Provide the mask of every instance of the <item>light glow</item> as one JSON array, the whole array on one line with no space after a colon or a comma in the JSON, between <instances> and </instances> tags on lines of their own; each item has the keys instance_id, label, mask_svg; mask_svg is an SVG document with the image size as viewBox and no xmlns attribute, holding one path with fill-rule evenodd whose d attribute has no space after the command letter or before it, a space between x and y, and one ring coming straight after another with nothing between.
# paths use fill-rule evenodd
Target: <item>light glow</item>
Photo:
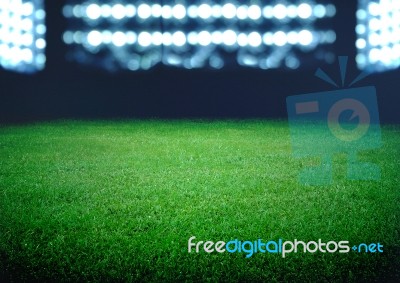
<instances>
[{"instance_id":1,"label":"light glow","mask_svg":"<svg viewBox=\"0 0 400 283\"><path fill-rule=\"evenodd\" d=\"M218 68L229 65L225 60L226 54L236 54L236 62L240 65L258 67L265 69L278 67L297 68L302 62L298 57L305 53L315 51L323 45L328 46L336 40L336 34L331 30L324 28L316 28L315 22L322 20L328 20L337 14L335 6L329 3L317 4L315 0L304 0L264 2L251 1L241 2L228 0L223 2L203 1L183 1L155 2L118 0L108 1L89 0L83 3L77 0L69 0L68 4L64 6L63 13L66 18L81 25L80 30L73 26L63 34L63 40L76 50L83 49L90 62L100 61L96 58L108 53L110 57L104 67L123 68L134 70L146 69L160 62L187 68L195 68L207 66ZM36 46L43 47L43 42L33 41ZM30 22L21 24L26 28L30 28ZM24 41L29 42L31 38L25 37ZM81 51L79 60L84 60ZM377 28L379 23L371 23ZM361 40L357 46L362 45Z\"/></svg>"},{"instance_id":2,"label":"light glow","mask_svg":"<svg viewBox=\"0 0 400 283\"><path fill-rule=\"evenodd\" d=\"M19 0L1 0L0 5L0 66L6 69L26 73L36 72L43 69L45 65L46 59L45 54L46 42L45 38L46 28L44 24L45 14L43 0L31 0L27 1Z\"/></svg>"},{"instance_id":3,"label":"light glow","mask_svg":"<svg viewBox=\"0 0 400 283\"><path fill-rule=\"evenodd\" d=\"M382 71L398 68L400 67L400 55L398 51L400 44L400 1L396 0L375 0L371 1L363 0L359 0L358 9L356 13L357 23L355 30L357 35L357 39L355 44L358 52L356 59L357 64L360 69L371 72Z\"/></svg>"}]
</instances>

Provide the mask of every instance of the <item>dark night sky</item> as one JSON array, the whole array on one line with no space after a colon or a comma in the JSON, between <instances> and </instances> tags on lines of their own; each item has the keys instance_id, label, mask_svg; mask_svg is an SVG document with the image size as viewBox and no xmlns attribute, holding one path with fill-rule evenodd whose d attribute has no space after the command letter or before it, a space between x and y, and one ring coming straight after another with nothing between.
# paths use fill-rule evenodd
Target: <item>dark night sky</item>
<instances>
[{"instance_id":1,"label":"dark night sky","mask_svg":"<svg viewBox=\"0 0 400 283\"><path fill-rule=\"evenodd\" d=\"M61 36L67 25L60 12L64 2L48 0L46 4L47 16L47 63L45 71L29 76L0 70L0 122L20 122L66 118L102 118L141 118L148 117L171 118L251 118L256 117L265 118L286 118L285 98L290 95L332 90L332 87L313 76L315 69L296 71L271 70L267 71L244 68L229 70L186 70L160 66L145 72L126 72L111 74L88 68L83 68L65 61L66 47L61 40ZM376 85L381 120L385 122L400 122L399 108L400 102L400 70L372 75L360 82L355 86ZM336 55L350 55L348 75L350 80L359 74L353 59L355 54L355 17L356 1L335 1L338 12L333 26L337 34ZM338 65L320 66L337 80L339 76Z\"/></svg>"}]
</instances>

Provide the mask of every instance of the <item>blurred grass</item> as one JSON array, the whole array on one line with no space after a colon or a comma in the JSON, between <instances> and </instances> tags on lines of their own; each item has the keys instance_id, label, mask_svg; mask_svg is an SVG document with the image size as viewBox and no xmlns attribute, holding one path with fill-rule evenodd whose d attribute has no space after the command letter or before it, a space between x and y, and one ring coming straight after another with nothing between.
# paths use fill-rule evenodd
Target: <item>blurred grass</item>
<instances>
[{"instance_id":1,"label":"blurred grass","mask_svg":"<svg viewBox=\"0 0 400 283\"><path fill-rule=\"evenodd\" d=\"M400 257L399 225L400 209L400 126L383 126L383 146L379 149L362 153L361 158L377 163L382 168L382 179L378 181L349 181L345 179L346 155L337 155L334 160L335 182L329 186L303 186L296 181L299 171L313 160L292 158L288 124L283 121L149 121L65 121L18 126L0 126L0 265L4 279L21 281L209 281L399 281ZM321 254L289 254L286 258L273 254L255 254L250 258L245 258L245 254L188 254L187 241L193 235L198 240L269 240L286 239L335 241L348 240L351 244L378 242L384 244L384 254Z\"/></svg>"}]
</instances>

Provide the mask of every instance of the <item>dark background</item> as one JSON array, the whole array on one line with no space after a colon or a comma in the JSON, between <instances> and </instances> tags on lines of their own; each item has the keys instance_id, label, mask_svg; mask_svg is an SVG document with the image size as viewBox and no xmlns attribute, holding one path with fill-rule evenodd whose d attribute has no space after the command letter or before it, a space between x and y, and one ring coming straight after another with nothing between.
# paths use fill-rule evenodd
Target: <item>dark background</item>
<instances>
[{"instance_id":1,"label":"dark background","mask_svg":"<svg viewBox=\"0 0 400 283\"><path fill-rule=\"evenodd\" d=\"M123 72L112 74L90 68L81 67L74 63L70 63L65 60L67 48L62 41L62 34L67 27L66 22L61 13L64 1L46 1L47 23L47 62L45 70L33 75L26 75L0 70L0 123L27 122L68 118L81 119L142 118L286 118L285 98L290 95L332 90L332 86L313 76L315 69L309 69L298 71L272 70L259 70L247 68L216 70L189 70L160 66L144 72ZM355 66L354 58L356 54L355 43L356 38L354 29L356 24L355 13L358 1L344 1L335 1L337 12L333 28L338 36L335 45L336 55L349 55L347 83L360 73ZM376 85L381 121L387 123L400 122L399 108L400 71L396 70L383 73L373 74L354 86ZM337 81L339 81L339 70L337 64L320 66Z\"/></svg>"}]
</instances>

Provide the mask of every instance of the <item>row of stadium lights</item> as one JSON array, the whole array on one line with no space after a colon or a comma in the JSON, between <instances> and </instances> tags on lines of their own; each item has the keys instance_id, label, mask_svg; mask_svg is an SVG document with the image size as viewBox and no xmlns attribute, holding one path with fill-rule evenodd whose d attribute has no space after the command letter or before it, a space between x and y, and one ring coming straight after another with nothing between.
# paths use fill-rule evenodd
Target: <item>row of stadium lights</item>
<instances>
[{"instance_id":1,"label":"row of stadium lights","mask_svg":"<svg viewBox=\"0 0 400 283\"><path fill-rule=\"evenodd\" d=\"M24 2L21 0L1 0L0 5L0 64L6 68L12 68L16 66L21 69L22 64L32 65L33 64L39 69L43 69L45 64L46 58L44 51L46 44L45 38L46 28L44 22L46 14L43 9L35 7L33 2Z\"/></svg>"},{"instance_id":2,"label":"row of stadium lights","mask_svg":"<svg viewBox=\"0 0 400 283\"><path fill-rule=\"evenodd\" d=\"M126 5L120 4L110 5L106 4L100 5L94 3L87 5L66 5L63 12L66 17L86 18L90 20L95 20L112 17L116 20L120 20L124 18L131 18L136 16L144 20L152 17L157 18L182 20L187 17L192 18L210 19L214 18L237 19L242 20L246 19L257 20L263 16L268 19L275 18L279 20L287 18L292 18L308 19L314 17L318 18L329 17L333 17L336 13L335 5L330 4L326 5L318 4L313 7L307 3L302 3L299 5L288 5L278 4L274 6L270 5L262 7L258 5L246 5L236 6L231 3L226 3L224 6L203 4L199 5L190 5L187 9L184 5L180 4L172 6L155 4L151 5L145 4L141 4L137 6L130 4Z\"/></svg>"},{"instance_id":3,"label":"row of stadium lights","mask_svg":"<svg viewBox=\"0 0 400 283\"><path fill-rule=\"evenodd\" d=\"M4 38L2 45L3 44L9 45L26 46L30 46L35 43L36 48L40 49L44 49L46 46L46 42L44 38L45 32L46 34L46 29L45 25L39 25L35 27L36 34L43 36L43 37L37 38L34 43L34 37L31 32L33 28L31 20L28 20L20 29L16 28L10 28L4 25L0 26L0 38Z\"/></svg>"},{"instance_id":4,"label":"row of stadium lights","mask_svg":"<svg viewBox=\"0 0 400 283\"><path fill-rule=\"evenodd\" d=\"M67 31L64 35L64 41L68 44L81 44L86 42L91 46L96 47L102 44L112 44L118 47L137 43L143 47L147 47L151 45L158 46L162 45L167 46L173 45L180 47L187 44L205 46L212 44L216 45L235 46L241 46L260 47L263 43L266 45L275 45L279 47L287 44L294 45L309 46L319 38L318 43L333 43L336 38L335 32L331 30L323 32L312 32L306 29L299 31L291 31L287 33L283 31L271 32L264 33L263 35L255 31L247 33L238 33L229 29L224 31L218 31L210 32L205 30L197 32L190 32L186 34L182 31L177 31L173 33L167 32L162 33L157 31L152 33L143 31L138 34L134 32L124 32L120 31L112 32L108 30L103 31L93 30L88 33ZM83 42L82 38L86 39Z\"/></svg>"},{"instance_id":5,"label":"row of stadium lights","mask_svg":"<svg viewBox=\"0 0 400 283\"><path fill-rule=\"evenodd\" d=\"M396 0L381 0L378 2L369 2L366 8L357 10L356 15L358 23L355 28L357 35L356 46L360 53L356 57L356 61L361 68L376 64L376 68L380 68L383 69L384 67L378 65L383 65L394 68L400 66L400 1Z\"/></svg>"},{"instance_id":6,"label":"row of stadium lights","mask_svg":"<svg viewBox=\"0 0 400 283\"><path fill-rule=\"evenodd\" d=\"M333 17L336 13L335 6L330 4L324 5L305 0L295 4L286 5L279 3L272 5L236 5L232 3L185 5L180 4L170 5L149 4L145 3L135 5L122 3L105 4L92 2L83 4L65 6L63 12L66 18L82 19L89 26L83 29L65 32L63 37L66 44L80 44L86 49L95 53L101 48L105 48L118 58L127 52L125 48L135 44L135 48L131 56L132 60L127 60L127 66L129 70L147 69L161 60L168 65L182 66L189 68L201 67L207 64L207 57L212 68L219 68L224 65L223 59L218 56L210 56L216 46L220 46L231 51L240 47L250 48L250 53L242 52L237 54L238 64L248 66L258 66L264 69L280 66L282 59L289 68L298 68L300 61L293 56L289 56L288 50L293 46L297 45L302 49L313 49L316 45L333 43L336 39L336 35L332 30L322 31L312 31L311 23L320 18ZM168 24L177 24L192 20L192 24L198 21L210 22L221 20L227 23L244 20L248 23L260 24L265 18L277 25L278 21L287 22L294 20L301 22L305 27L290 31L279 30L274 32L261 33L253 30L249 27L244 31L238 31L231 27L226 29L220 28L216 30L201 30L201 26L194 26L191 31L185 31L175 27L175 31L160 31L155 27L151 26L152 22L163 21ZM112 26L114 23L128 24L132 17L136 22L151 23L140 32L129 30L133 27L127 26L128 32L120 26L111 30L104 27L104 31L93 27L108 20ZM154 48L158 46L171 47L161 58L155 53L146 53L148 48ZM272 47L270 56L261 53L268 46ZM191 56L185 59L185 52L190 51ZM125 65L126 61L122 61L117 64ZM279 58L272 59L279 53ZM145 50L145 54L138 55ZM288 48L279 49L284 46Z\"/></svg>"},{"instance_id":7,"label":"row of stadium lights","mask_svg":"<svg viewBox=\"0 0 400 283\"><path fill-rule=\"evenodd\" d=\"M237 6L231 3L227 3L223 5L210 5L206 4L185 6L180 4L163 6L156 4L125 5L119 4L109 5L105 4L101 5L94 3L74 6L68 5L64 7L64 16L69 17L83 18L90 21L111 17L116 20L132 17L136 17L145 20L151 17L169 19L199 18L204 20L217 18L257 20L263 18L283 20L298 18L303 20L335 16L336 11L334 5L311 4L304 2L298 5L285 5L281 4L264 6L254 5L247 6L243 5ZM188 44L205 46L209 44L223 44L227 46L246 46L257 47L263 44L281 46L288 44L296 44L305 46L320 43L331 43L335 41L335 35L334 31L315 32L305 29L301 31L266 33L262 35L256 32L244 33L238 33L232 30L211 32L205 31L193 32L186 34L180 31L174 33L148 32L139 33L116 31L118 32L92 30L88 32L77 31L64 33L64 41L69 44L78 43L88 44L95 48L102 44L113 44L117 47L137 43L144 47L152 45L174 45L179 47ZM17 65L21 62L38 64L39 69L43 68L46 59L44 53L46 42L44 38L47 29L44 24L45 12L42 7L41 0L28 1L18 0L0 0L0 7L0 64L4 66ZM359 66L364 67L371 63L382 63L391 67L400 65L400 0L377 0L366 2L361 6L366 8L357 11L358 23L355 30L358 35L356 43L359 53L356 59Z\"/></svg>"}]
</instances>

